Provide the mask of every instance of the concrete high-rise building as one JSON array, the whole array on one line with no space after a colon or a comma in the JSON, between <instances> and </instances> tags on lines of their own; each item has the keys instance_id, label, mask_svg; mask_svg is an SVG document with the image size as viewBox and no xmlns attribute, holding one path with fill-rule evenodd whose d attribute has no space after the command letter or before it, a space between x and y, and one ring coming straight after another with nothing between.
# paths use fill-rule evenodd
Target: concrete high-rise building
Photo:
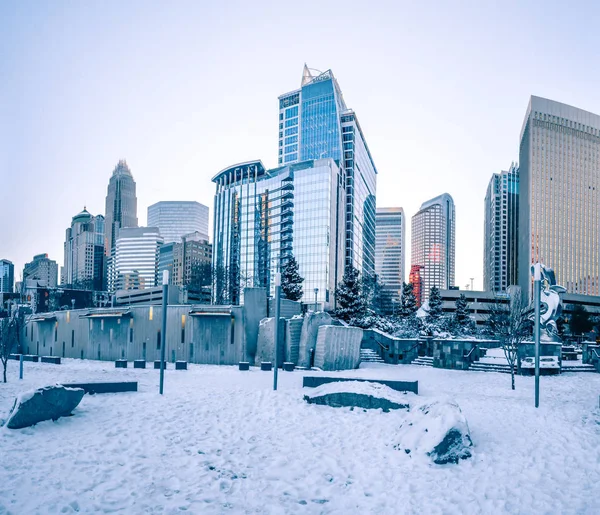
<instances>
[{"instance_id":1,"label":"concrete high-rise building","mask_svg":"<svg viewBox=\"0 0 600 515\"><path fill-rule=\"evenodd\" d=\"M105 219L103 215L92 216L85 208L72 218L71 227L66 229L64 249L64 265L61 280L61 286L69 286L74 289L103 291L107 288L104 275L105 261Z\"/></svg>"},{"instance_id":2,"label":"concrete high-rise building","mask_svg":"<svg viewBox=\"0 0 600 515\"><path fill-rule=\"evenodd\" d=\"M493 174L488 185L484 205L484 291L501 292L506 291L509 286L517 284L517 237L519 198L519 168L513 163L508 171Z\"/></svg>"},{"instance_id":3,"label":"concrete high-rise building","mask_svg":"<svg viewBox=\"0 0 600 515\"><path fill-rule=\"evenodd\" d=\"M23 272L23 279L24 283L28 279L35 279L43 284L48 288L53 288L57 287L58 281L58 266L57 262L48 258L48 254L41 254L34 256L32 262L26 263Z\"/></svg>"},{"instance_id":4,"label":"concrete high-rise building","mask_svg":"<svg viewBox=\"0 0 600 515\"><path fill-rule=\"evenodd\" d=\"M377 171L355 112L347 108L340 88L331 70L316 73L305 65L300 89L279 96L279 151L278 162L280 166L303 161L330 158L341 164L343 182L346 191L345 228L345 264L353 266L364 274L373 274L375 269L375 233L376 179Z\"/></svg>"},{"instance_id":5,"label":"concrete high-rise building","mask_svg":"<svg viewBox=\"0 0 600 515\"><path fill-rule=\"evenodd\" d=\"M520 136L520 155L519 159L520 189L518 232L518 282L526 296L531 300L533 288L530 269L532 263L541 262L555 270L557 283L567 288L567 292L590 295L600 295L600 116L571 106L543 98L531 96Z\"/></svg>"},{"instance_id":6,"label":"concrete high-rise building","mask_svg":"<svg viewBox=\"0 0 600 515\"><path fill-rule=\"evenodd\" d=\"M151 288L160 283L157 277L159 251L163 241L158 228L154 227L141 227L137 228L119 228L119 235L116 241L112 259L109 268L108 276L109 280L109 291Z\"/></svg>"},{"instance_id":7,"label":"concrete high-rise building","mask_svg":"<svg viewBox=\"0 0 600 515\"><path fill-rule=\"evenodd\" d=\"M399 301L401 297L405 270L405 219L403 207L396 208L377 208L376 215L376 250L375 271L382 285L384 305L384 310L388 312L394 312L394 303Z\"/></svg>"},{"instance_id":8,"label":"concrete high-rise building","mask_svg":"<svg viewBox=\"0 0 600 515\"><path fill-rule=\"evenodd\" d=\"M173 242L162 245L159 251L158 273L160 278L164 270L169 271L169 284L186 287L191 290L197 290L211 285L212 247L204 235L198 232L194 232L183 236L181 243Z\"/></svg>"},{"instance_id":9,"label":"concrete high-rise building","mask_svg":"<svg viewBox=\"0 0 600 515\"><path fill-rule=\"evenodd\" d=\"M133 228L138 227L137 208L136 185L130 170L125 160L120 160L115 168L109 181L106 199L105 220L106 225L105 230L105 255L110 258L120 228Z\"/></svg>"},{"instance_id":10,"label":"concrete high-rise building","mask_svg":"<svg viewBox=\"0 0 600 515\"><path fill-rule=\"evenodd\" d=\"M455 206L452 198L449 194L445 193L422 204L419 211L412 217L411 234L411 271L418 270L422 287L421 303L428 299L431 288L435 286L440 289L447 289L455 284Z\"/></svg>"},{"instance_id":11,"label":"concrete high-rise building","mask_svg":"<svg viewBox=\"0 0 600 515\"><path fill-rule=\"evenodd\" d=\"M13 293L14 283L14 266L12 262L6 259L0 259L0 293Z\"/></svg>"},{"instance_id":12,"label":"concrete high-rise building","mask_svg":"<svg viewBox=\"0 0 600 515\"><path fill-rule=\"evenodd\" d=\"M343 275L345 234L344 211L346 206L342 167L331 158L299 162L268 171L259 160L227 167L212 179L216 184L214 217L213 269L215 274L213 298L216 303L241 303L244 286L264 287L273 294L275 274L282 269L292 255L298 261L300 275L304 278L302 302L314 304L316 288L319 306L331 310L335 305L335 288Z\"/></svg>"},{"instance_id":13,"label":"concrete high-rise building","mask_svg":"<svg viewBox=\"0 0 600 515\"><path fill-rule=\"evenodd\" d=\"M160 201L148 207L148 226L159 228L161 235L164 239L165 244L173 242L181 242L184 235L196 232L198 232L203 240L209 240L208 229L209 207L194 201Z\"/></svg>"}]
</instances>

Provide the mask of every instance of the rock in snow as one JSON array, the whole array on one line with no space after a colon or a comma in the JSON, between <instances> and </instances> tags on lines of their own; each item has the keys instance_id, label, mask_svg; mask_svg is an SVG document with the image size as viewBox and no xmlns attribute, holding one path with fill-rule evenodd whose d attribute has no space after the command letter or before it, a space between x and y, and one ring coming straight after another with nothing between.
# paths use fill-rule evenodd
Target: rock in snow
<instances>
[{"instance_id":1,"label":"rock in snow","mask_svg":"<svg viewBox=\"0 0 600 515\"><path fill-rule=\"evenodd\" d=\"M24 393L17 397L8 418L6 425L9 429L17 429L32 426L39 422L47 420L57 420L58 418L70 415L74 408L79 404L85 393L83 389L77 388L69 388L59 385L41 388Z\"/></svg>"},{"instance_id":2,"label":"rock in snow","mask_svg":"<svg viewBox=\"0 0 600 515\"><path fill-rule=\"evenodd\" d=\"M457 463L462 459L466 459L472 456L471 449L473 445L470 435L467 422L460 408L456 403L448 401L434 401L413 407L400 426L397 436L397 443L394 448L410 453L424 453L432 459L435 464Z\"/></svg>"},{"instance_id":3,"label":"rock in snow","mask_svg":"<svg viewBox=\"0 0 600 515\"><path fill-rule=\"evenodd\" d=\"M410 400L417 397L413 394L398 392L385 385L373 382L346 381L328 383L316 388L304 397L307 403L325 405L332 407L357 407L367 409L382 409L386 411L393 409L409 409Z\"/></svg>"}]
</instances>

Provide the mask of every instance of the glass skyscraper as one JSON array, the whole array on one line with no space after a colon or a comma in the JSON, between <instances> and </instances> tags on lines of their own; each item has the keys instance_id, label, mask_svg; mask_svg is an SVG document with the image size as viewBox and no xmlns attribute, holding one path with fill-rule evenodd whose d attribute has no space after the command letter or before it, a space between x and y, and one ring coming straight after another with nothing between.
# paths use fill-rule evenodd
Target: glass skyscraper
<instances>
[{"instance_id":1,"label":"glass skyscraper","mask_svg":"<svg viewBox=\"0 0 600 515\"><path fill-rule=\"evenodd\" d=\"M344 224L345 194L343 183L343 168L330 157L287 165L267 171L259 160L227 167L212 179L216 184L214 219L213 268L216 277L213 286L213 302L239 304L242 300L244 287L264 287L273 295L275 275L293 255L298 262L300 275L304 277L302 302L311 303L315 302L314 291L318 287L317 302L326 309L333 309L335 289L343 274L345 229Z\"/></svg>"},{"instance_id":2,"label":"glass skyscraper","mask_svg":"<svg viewBox=\"0 0 600 515\"><path fill-rule=\"evenodd\" d=\"M385 311L393 313L394 309L394 303L400 301L404 279L405 257L405 220L403 207L396 208L377 208L376 217L376 273L382 285L384 305L383 307Z\"/></svg>"},{"instance_id":3,"label":"glass skyscraper","mask_svg":"<svg viewBox=\"0 0 600 515\"><path fill-rule=\"evenodd\" d=\"M305 66L300 89L279 96L279 149L278 162L279 166L309 160L330 158L337 162L342 170L342 178L346 191L345 228L345 264L351 264L361 272L372 274L375 270L375 223L376 169L361 128L355 113L346 107L340 88L331 70L315 73Z\"/></svg>"},{"instance_id":4,"label":"glass skyscraper","mask_svg":"<svg viewBox=\"0 0 600 515\"><path fill-rule=\"evenodd\" d=\"M0 259L0 293L13 293L14 281L14 266L12 262L6 259Z\"/></svg>"},{"instance_id":5,"label":"glass skyscraper","mask_svg":"<svg viewBox=\"0 0 600 515\"><path fill-rule=\"evenodd\" d=\"M208 240L208 224L209 210L207 206L194 201L160 201L148 207L148 218L147 222L149 227L158 227L161 235L164 239L165 243L177 242L181 242L184 235L196 232L200 233L202 239Z\"/></svg>"},{"instance_id":6,"label":"glass skyscraper","mask_svg":"<svg viewBox=\"0 0 600 515\"><path fill-rule=\"evenodd\" d=\"M533 289L530 268L531 264L539 261L555 270L557 283L567 288L567 292L590 295L600 295L600 116L571 106L543 98L532 96L529 103L521 132L519 165L520 181L520 192L518 234L518 280L523 292L531 298Z\"/></svg>"}]
</instances>

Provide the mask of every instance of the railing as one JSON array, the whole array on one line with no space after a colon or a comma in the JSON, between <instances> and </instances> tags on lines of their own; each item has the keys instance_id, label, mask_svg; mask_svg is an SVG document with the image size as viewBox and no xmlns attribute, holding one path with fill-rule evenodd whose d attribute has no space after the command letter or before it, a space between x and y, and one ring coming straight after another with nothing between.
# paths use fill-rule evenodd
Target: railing
<instances>
[{"instance_id":1,"label":"railing","mask_svg":"<svg viewBox=\"0 0 600 515\"><path fill-rule=\"evenodd\" d=\"M471 355L475 350L478 346L478 344L475 344L468 353L464 356L466 360L467 359L470 358Z\"/></svg>"}]
</instances>

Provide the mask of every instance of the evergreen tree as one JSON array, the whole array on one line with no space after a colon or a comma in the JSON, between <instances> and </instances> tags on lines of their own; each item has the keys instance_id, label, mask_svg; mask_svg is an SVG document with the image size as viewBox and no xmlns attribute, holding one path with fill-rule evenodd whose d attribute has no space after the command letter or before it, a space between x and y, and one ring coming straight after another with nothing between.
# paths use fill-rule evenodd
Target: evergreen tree
<instances>
[{"instance_id":1,"label":"evergreen tree","mask_svg":"<svg viewBox=\"0 0 600 515\"><path fill-rule=\"evenodd\" d=\"M455 303L455 311L454 315L455 321L458 326L463 327L469 325L470 319L467 300L464 294L460 294Z\"/></svg>"},{"instance_id":2,"label":"evergreen tree","mask_svg":"<svg viewBox=\"0 0 600 515\"><path fill-rule=\"evenodd\" d=\"M590 318L590 314L585 307L580 305L576 305L572 313L570 318L569 323L570 330L572 335L582 335L592 330L593 324Z\"/></svg>"},{"instance_id":3,"label":"evergreen tree","mask_svg":"<svg viewBox=\"0 0 600 515\"><path fill-rule=\"evenodd\" d=\"M292 256L283 268L281 278L281 287L285 298L295 301L299 301L303 295L303 289L302 284L305 279L299 275L299 267L295 257Z\"/></svg>"},{"instance_id":4,"label":"evergreen tree","mask_svg":"<svg viewBox=\"0 0 600 515\"><path fill-rule=\"evenodd\" d=\"M338 284L336 292L336 297L337 307L336 314L341 320L348 321L363 314L364 310L364 305L359 271L350 265L346 267L342 281Z\"/></svg>"},{"instance_id":5,"label":"evergreen tree","mask_svg":"<svg viewBox=\"0 0 600 515\"><path fill-rule=\"evenodd\" d=\"M417 305L416 298L414 292L412 283L403 283L401 303L400 316L404 318L414 316L417 311Z\"/></svg>"},{"instance_id":6,"label":"evergreen tree","mask_svg":"<svg viewBox=\"0 0 600 515\"><path fill-rule=\"evenodd\" d=\"M440 291L435 285L430 291L429 302L429 316L433 319L437 319L441 317L442 313L442 301Z\"/></svg>"},{"instance_id":7,"label":"evergreen tree","mask_svg":"<svg viewBox=\"0 0 600 515\"><path fill-rule=\"evenodd\" d=\"M361 291L363 300L363 304L366 308L370 308L375 314L381 314L383 310L383 293L381 284L379 281L379 277L375 274L366 274L362 276L361 287Z\"/></svg>"}]
</instances>

